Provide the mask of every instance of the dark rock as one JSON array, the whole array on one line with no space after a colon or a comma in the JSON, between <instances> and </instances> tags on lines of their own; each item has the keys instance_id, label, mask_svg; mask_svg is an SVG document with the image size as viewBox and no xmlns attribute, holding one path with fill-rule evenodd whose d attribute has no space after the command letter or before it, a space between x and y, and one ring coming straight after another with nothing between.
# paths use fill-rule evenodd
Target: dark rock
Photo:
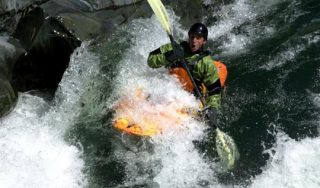
<instances>
[{"instance_id":1,"label":"dark rock","mask_svg":"<svg viewBox=\"0 0 320 188\"><path fill-rule=\"evenodd\" d=\"M150 8L147 8L147 2L141 1L134 6L140 6L145 8L140 9L136 7L129 6L108 8L104 10L94 11L90 5L84 1L72 0L50 0L39 6L33 4L25 8L22 14L13 36L18 39L27 51L27 53L19 58L13 69L12 85L17 91L21 91L49 89L55 90L58 85L65 70L70 60L70 56L74 49L80 45L80 40L92 39L95 36L111 34L115 28L133 17L139 17L146 14L151 15Z\"/></svg>"},{"instance_id":2,"label":"dark rock","mask_svg":"<svg viewBox=\"0 0 320 188\"><path fill-rule=\"evenodd\" d=\"M5 115L11 111L15 104L17 100L17 94L13 89L9 81L5 79L0 78L0 117L1 117Z\"/></svg>"},{"instance_id":3,"label":"dark rock","mask_svg":"<svg viewBox=\"0 0 320 188\"><path fill-rule=\"evenodd\" d=\"M64 26L70 31L78 38L81 40L91 39L97 36L111 34L115 28L124 23L128 20L143 16L149 15L150 16L152 12L150 8L146 9L147 1L138 1L134 2L134 5L130 5L131 1L118 2L112 1L105 1L100 4L98 10L94 8L96 2L92 2L73 0L72 1L66 0L53 0L46 3L40 5L44 12L51 16L55 17L59 17Z\"/></svg>"},{"instance_id":4,"label":"dark rock","mask_svg":"<svg viewBox=\"0 0 320 188\"><path fill-rule=\"evenodd\" d=\"M95 10L108 9L113 8L111 9L116 9L121 7L134 6L137 4L138 4L144 0L108 0L110 1L102 0L86 0L86 2L90 4L94 9Z\"/></svg>"},{"instance_id":5,"label":"dark rock","mask_svg":"<svg viewBox=\"0 0 320 188\"><path fill-rule=\"evenodd\" d=\"M21 1L11 0L12 1L6 0L1 0L0 3L0 14L3 14L9 11L21 9L23 7L31 3L33 1L31 0L25 0L23 1L19 0Z\"/></svg>"},{"instance_id":6,"label":"dark rock","mask_svg":"<svg viewBox=\"0 0 320 188\"><path fill-rule=\"evenodd\" d=\"M49 0L25 0L21 1L21 0L16 1L4 0L0 0L0 34L3 35L11 35L14 31L21 16L21 14L25 9L33 6L33 7L44 3L48 1Z\"/></svg>"},{"instance_id":7,"label":"dark rock","mask_svg":"<svg viewBox=\"0 0 320 188\"><path fill-rule=\"evenodd\" d=\"M22 44L28 51L25 55L21 56L15 65L13 71L13 76L12 83L15 89L19 91L26 91L35 89L39 90L44 89L56 89L69 62L71 54L76 47L80 46L81 42L77 39L62 25L60 21L55 18L46 15L40 7L38 7L31 9L26 9L13 36L20 40Z\"/></svg>"},{"instance_id":8,"label":"dark rock","mask_svg":"<svg viewBox=\"0 0 320 188\"><path fill-rule=\"evenodd\" d=\"M19 39L21 43L26 50L30 50L32 44L34 40L37 35L39 30L43 24L45 15L41 8L37 7L35 8L31 7L27 7L24 11L16 29L14 33L13 32L13 37Z\"/></svg>"},{"instance_id":9,"label":"dark rock","mask_svg":"<svg viewBox=\"0 0 320 188\"><path fill-rule=\"evenodd\" d=\"M14 40L13 38L5 37L1 37L0 40L0 117L4 115L10 111L16 102L17 98L17 94L13 89L10 82L11 75L12 69L13 64L14 64L19 56L25 53L24 49L21 46L18 41Z\"/></svg>"},{"instance_id":10,"label":"dark rock","mask_svg":"<svg viewBox=\"0 0 320 188\"><path fill-rule=\"evenodd\" d=\"M89 12L93 11L93 9L91 5L85 1L73 0L51 0L41 5L41 8L49 15L53 17L54 17L58 16L63 13L74 13Z\"/></svg>"},{"instance_id":11,"label":"dark rock","mask_svg":"<svg viewBox=\"0 0 320 188\"><path fill-rule=\"evenodd\" d=\"M13 32L17 24L20 17L16 12L15 10L11 10L13 11L9 11L2 14L0 14L0 35L5 36L6 36Z\"/></svg>"}]
</instances>

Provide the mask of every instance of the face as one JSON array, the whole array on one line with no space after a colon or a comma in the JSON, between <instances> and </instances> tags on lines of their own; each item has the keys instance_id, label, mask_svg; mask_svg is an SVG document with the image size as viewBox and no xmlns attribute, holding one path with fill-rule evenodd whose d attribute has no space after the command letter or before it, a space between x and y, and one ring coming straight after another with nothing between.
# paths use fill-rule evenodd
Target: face
<instances>
[{"instance_id":1,"label":"face","mask_svg":"<svg viewBox=\"0 0 320 188\"><path fill-rule=\"evenodd\" d=\"M196 34L191 33L189 36L189 46L191 51L194 52L195 52L202 48L202 46L206 43L206 39L205 41L204 37L201 36Z\"/></svg>"}]
</instances>

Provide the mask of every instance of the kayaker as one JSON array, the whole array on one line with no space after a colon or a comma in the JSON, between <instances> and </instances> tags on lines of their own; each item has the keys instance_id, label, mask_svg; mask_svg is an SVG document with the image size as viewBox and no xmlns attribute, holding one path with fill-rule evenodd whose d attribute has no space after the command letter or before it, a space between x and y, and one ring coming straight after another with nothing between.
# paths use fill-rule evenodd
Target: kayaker
<instances>
[{"instance_id":1,"label":"kayaker","mask_svg":"<svg viewBox=\"0 0 320 188\"><path fill-rule=\"evenodd\" d=\"M170 74L176 75L186 90L195 94L193 85L179 59L184 58L195 81L197 86L205 98L207 107L211 107L207 111L208 116L215 116L216 111L219 110L221 102L221 93L225 78L219 79L218 69L214 62L209 51L204 50L204 45L206 44L208 35L208 29L203 23L194 23L188 31L188 42L184 41L179 44L175 44L175 53L171 43L163 45L149 54L148 61L148 65L153 68L158 68L164 66L169 69Z\"/></svg>"}]
</instances>

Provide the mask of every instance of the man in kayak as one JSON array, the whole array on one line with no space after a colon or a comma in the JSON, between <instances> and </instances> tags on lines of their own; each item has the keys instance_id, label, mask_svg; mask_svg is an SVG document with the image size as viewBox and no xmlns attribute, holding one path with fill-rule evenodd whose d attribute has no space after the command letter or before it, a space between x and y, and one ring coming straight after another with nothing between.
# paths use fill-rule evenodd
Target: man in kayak
<instances>
[{"instance_id":1,"label":"man in kayak","mask_svg":"<svg viewBox=\"0 0 320 188\"><path fill-rule=\"evenodd\" d=\"M190 71L192 76L195 81L198 88L202 93L205 98L206 104L209 108L207 111L207 115L212 116L216 116L215 113L220 107L221 99L221 92L224 82L222 84L219 77L218 70L209 52L204 50L204 45L206 44L208 35L208 29L203 23L194 23L189 30L188 35L189 37L188 42L184 41L179 44L174 44L174 49L171 43L166 44L151 52L150 53L148 59L148 65L153 68L158 68L164 66L169 69L170 74L176 75L182 84L185 90L195 93L195 89L187 73L183 67L180 59L184 58Z\"/></svg>"}]
</instances>

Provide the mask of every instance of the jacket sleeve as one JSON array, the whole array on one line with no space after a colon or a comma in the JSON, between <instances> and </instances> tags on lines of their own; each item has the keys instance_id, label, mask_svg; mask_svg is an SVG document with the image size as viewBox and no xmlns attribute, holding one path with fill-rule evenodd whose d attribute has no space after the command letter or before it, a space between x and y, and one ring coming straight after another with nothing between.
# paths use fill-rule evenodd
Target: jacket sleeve
<instances>
[{"instance_id":1,"label":"jacket sleeve","mask_svg":"<svg viewBox=\"0 0 320 188\"><path fill-rule=\"evenodd\" d=\"M219 109L220 108L221 94L221 88L220 81L217 69L213 63L213 59L209 56L206 56L195 65L193 72L195 77L201 82L205 85L207 91L206 94L206 102L208 107L213 107L211 108Z\"/></svg>"},{"instance_id":2,"label":"jacket sleeve","mask_svg":"<svg viewBox=\"0 0 320 188\"><path fill-rule=\"evenodd\" d=\"M169 51L173 50L171 44L165 44L159 48L149 53L149 56L147 60L149 67L154 68L158 68L166 65L170 63L166 60L166 59L164 54Z\"/></svg>"}]
</instances>

